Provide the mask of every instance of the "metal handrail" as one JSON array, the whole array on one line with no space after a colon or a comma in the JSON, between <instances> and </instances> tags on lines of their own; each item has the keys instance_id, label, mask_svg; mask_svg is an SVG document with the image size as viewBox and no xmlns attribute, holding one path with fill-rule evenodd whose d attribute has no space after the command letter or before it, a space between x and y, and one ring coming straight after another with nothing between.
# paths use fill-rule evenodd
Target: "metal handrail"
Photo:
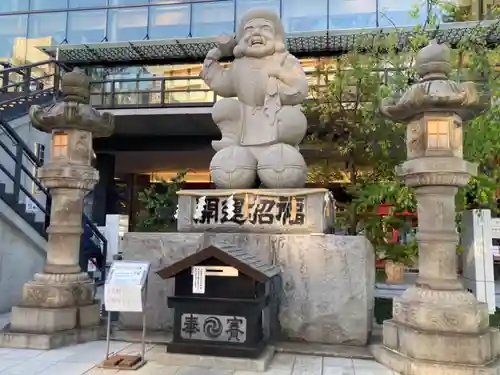
<instances>
[{"instance_id":1,"label":"metal handrail","mask_svg":"<svg viewBox=\"0 0 500 375\"><path fill-rule=\"evenodd\" d=\"M152 107L159 107L202 106L213 105L219 98L214 91L207 87L199 76L159 76L154 77L141 77L121 78L91 81L91 98L93 105L101 109L111 108ZM308 99L313 99L316 94L328 86L328 81L327 76L337 74L334 69L319 70L306 72L306 76L317 80L316 84L310 88ZM170 98L168 94L180 94L183 93L188 94L213 93L213 98L207 98L198 101L190 99L185 100L176 98ZM397 72L401 70L393 67L380 67L382 68L372 70L376 73L381 74L382 80L387 83L392 72ZM181 87L175 87L175 84L169 86L168 82L175 82L177 81L189 81ZM128 95L132 97L129 103L121 102L123 97ZM128 83L135 84L136 88L130 86L121 88L116 86ZM143 95L153 94L154 96L149 97ZM142 83L146 87L140 87ZM403 70L410 69L408 67Z\"/></svg>"},{"instance_id":2,"label":"metal handrail","mask_svg":"<svg viewBox=\"0 0 500 375\"><path fill-rule=\"evenodd\" d=\"M53 59L44 60L44 61L23 65L19 66L15 66L8 68L4 69L0 69L0 73L7 73L23 71L29 68L37 67L42 65L46 65L53 64L59 65L57 61Z\"/></svg>"}]
</instances>

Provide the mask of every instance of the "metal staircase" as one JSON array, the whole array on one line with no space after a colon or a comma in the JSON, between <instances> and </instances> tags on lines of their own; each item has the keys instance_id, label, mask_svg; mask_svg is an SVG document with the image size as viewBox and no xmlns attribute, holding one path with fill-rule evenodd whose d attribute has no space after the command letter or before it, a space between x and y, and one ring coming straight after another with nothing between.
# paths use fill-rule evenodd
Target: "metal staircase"
<instances>
[{"instance_id":1,"label":"metal staircase","mask_svg":"<svg viewBox=\"0 0 500 375\"><path fill-rule=\"evenodd\" d=\"M43 237L47 238L46 229L50 223L50 208L51 200L50 191L44 188L36 175L36 170L43 165L43 160L31 150L12 124L13 122L30 123L27 115L31 105L48 106L56 101L59 91L60 73L66 69L53 61L49 60L33 64L8 68L0 71L1 84L0 89L0 198ZM84 215L82 219L83 224L92 235L92 239L100 252L101 260L94 256L91 260L95 265L102 264L99 270L100 277L95 281L99 284L104 282L107 250L107 242L105 238L88 217ZM82 268L86 269L86 263Z\"/></svg>"}]
</instances>

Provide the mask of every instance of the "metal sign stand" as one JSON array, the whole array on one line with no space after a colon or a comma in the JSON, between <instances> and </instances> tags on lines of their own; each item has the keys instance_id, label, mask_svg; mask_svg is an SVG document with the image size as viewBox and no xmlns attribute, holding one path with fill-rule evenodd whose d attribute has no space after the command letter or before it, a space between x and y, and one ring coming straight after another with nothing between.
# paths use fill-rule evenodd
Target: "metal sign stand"
<instances>
[{"instance_id":1,"label":"metal sign stand","mask_svg":"<svg viewBox=\"0 0 500 375\"><path fill-rule=\"evenodd\" d=\"M139 285L137 284L122 284L121 286L126 293L128 287L135 287L137 292L137 287L140 287L141 301L140 311L142 316L141 355L126 354L122 355L120 354L110 353L111 329L111 312L118 311L117 306L111 306L111 308L106 308L107 312L106 352L105 360L99 367L106 369L137 370L146 364L145 356L146 348L145 340L146 334L146 313L145 309L147 296L148 282L149 263L147 263L147 268ZM135 263L145 265L147 262L129 262L121 261L119 262L114 262L108 280L110 280L110 284L112 284L113 280L112 276L113 266L117 263L132 265ZM119 309L120 312L138 312L138 306L134 306L130 309L124 308ZM115 267L115 271L120 267ZM118 305L121 305L118 300Z\"/></svg>"}]
</instances>

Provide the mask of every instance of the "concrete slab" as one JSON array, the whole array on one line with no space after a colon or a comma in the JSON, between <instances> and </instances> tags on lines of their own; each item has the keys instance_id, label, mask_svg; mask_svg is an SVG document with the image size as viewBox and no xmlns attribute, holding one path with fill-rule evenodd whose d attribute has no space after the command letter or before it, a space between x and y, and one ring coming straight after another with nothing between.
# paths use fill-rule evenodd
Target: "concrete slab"
<instances>
[{"instance_id":1,"label":"concrete slab","mask_svg":"<svg viewBox=\"0 0 500 375\"><path fill-rule=\"evenodd\" d=\"M368 347L353 346L347 345L331 345L315 343L299 342L279 342L275 344L276 352L283 353L306 355L349 358L364 359L373 359L373 355L369 351Z\"/></svg>"},{"instance_id":2,"label":"concrete slab","mask_svg":"<svg viewBox=\"0 0 500 375\"><path fill-rule=\"evenodd\" d=\"M10 332L10 325L7 325L0 333L0 348L36 349L42 350L46 350L58 348L65 346L74 345L86 342L99 340L103 334L104 328L100 326L98 327L90 327L83 329L74 329L45 334L28 333Z\"/></svg>"},{"instance_id":3,"label":"concrete slab","mask_svg":"<svg viewBox=\"0 0 500 375\"><path fill-rule=\"evenodd\" d=\"M237 371L247 371L262 372L266 371L274 356L275 351L274 347L268 346L261 355L261 356L255 359L222 357L214 356L190 355L186 354L168 353L166 350L166 346L157 346L148 352L149 358L151 358L157 362L168 365L178 366L199 367L206 369L215 369Z\"/></svg>"},{"instance_id":4,"label":"concrete slab","mask_svg":"<svg viewBox=\"0 0 500 375\"><path fill-rule=\"evenodd\" d=\"M392 368L398 373L405 375L498 375L500 372L500 360L493 361L484 366L458 364L450 362L422 360L410 358L386 347L382 345L372 345L370 348L375 358L383 365Z\"/></svg>"},{"instance_id":5,"label":"concrete slab","mask_svg":"<svg viewBox=\"0 0 500 375\"><path fill-rule=\"evenodd\" d=\"M337 357L364 359L373 359L373 356L367 347L354 346L348 345L332 345L316 343L300 342L291 342L281 341L274 344L276 353L283 353L320 356ZM112 340L136 343L141 343L142 331L136 330L123 330L117 329L112 331ZM145 341L148 344L168 345L172 339L172 333L161 331L147 331Z\"/></svg>"},{"instance_id":6,"label":"concrete slab","mask_svg":"<svg viewBox=\"0 0 500 375\"><path fill-rule=\"evenodd\" d=\"M299 355L283 353L276 353L266 372L252 371L238 371L219 369L209 369L192 366L177 366L164 364L154 360L158 353L154 345L146 345L146 365L137 371L117 370L107 370L96 367L104 358L106 346L105 341L96 341L47 351L24 349L12 349L0 348L0 375L108 375L121 374L154 375L294 375L398 375L384 366L372 360L326 357L310 355ZM112 341L110 351L117 354L138 354L141 345L124 342ZM165 354L165 347L161 346L159 353Z\"/></svg>"}]
</instances>

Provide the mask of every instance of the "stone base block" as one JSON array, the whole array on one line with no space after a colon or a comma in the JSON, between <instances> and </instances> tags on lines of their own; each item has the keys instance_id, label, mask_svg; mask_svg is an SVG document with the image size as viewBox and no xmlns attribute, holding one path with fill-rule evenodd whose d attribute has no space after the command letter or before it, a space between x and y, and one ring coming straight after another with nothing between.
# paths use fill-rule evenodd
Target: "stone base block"
<instances>
[{"instance_id":1,"label":"stone base block","mask_svg":"<svg viewBox=\"0 0 500 375\"><path fill-rule=\"evenodd\" d=\"M99 326L82 329L74 329L47 334L25 333L13 332L9 326L7 328L0 332L0 347L9 348L29 349L48 350L66 346L70 346L86 342L100 340L105 331L105 328Z\"/></svg>"},{"instance_id":2,"label":"stone base block","mask_svg":"<svg viewBox=\"0 0 500 375\"><path fill-rule=\"evenodd\" d=\"M179 232L200 232L207 231L211 232L284 233L327 233L333 222L333 201L324 199L329 190L323 189L253 189L249 190L227 189L217 190L182 190L178 192L179 198L179 207L177 225ZM230 220L224 219L223 202L233 194L235 201L235 216ZM205 196L210 207L204 211L208 216L199 220L194 219L198 198ZM290 216L292 204L295 208L295 217ZM248 216L244 216L244 206L248 206Z\"/></svg>"},{"instance_id":3,"label":"stone base block","mask_svg":"<svg viewBox=\"0 0 500 375\"><path fill-rule=\"evenodd\" d=\"M126 233L121 246L124 259L150 261L152 270L149 276L148 293L147 325L148 331L173 331L173 310L168 308L167 297L174 294L174 280L163 280L153 271L176 262L208 246L230 244L235 245L270 264L277 265L282 271L279 285L273 285L272 293L279 293L279 322L272 322L272 332L279 332L275 339L342 345L366 346L372 328L375 281L374 251L367 239L362 236L315 235L311 234L286 234L274 235L262 233ZM120 313L121 329L141 329L143 321L139 313Z\"/></svg>"},{"instance_id":4,"label":"stone base block","mask_svg":"<svg viewBox=\"0 0 500 375\"><path fill-rule=\"evenodd\" d=\"M418 330L389 320L384 322L383 327L383 343L386 347L406 356L420 360L438 361L460 363L470 365L481 365L488 363L497 358L499 354L498 339L498 330L494 329L487 330L483 333L473 334L456 333L429 331Z\"/></svg>"},{"instance_id":5,"label":"stone base block","mask_svg":"<svg viewBox=\"0 0 500 375\"><path fill-rule=\"evenodd\" d=\"M77 315L78 309L73 307L54 309L27 307L12 307L11 323L10 327L13 332L32 333L38 333L42 334L47 333L51 333L73 329L77 327Z\"/></svg>"},{"instance_id":6,"label":"stone base block","mask_svg":"<svg viewBox=\"0 0 500 375\"><path fill-rule=\"evenodd\" d=\"M78 306L78 326L82 328L98 326L100 323L101 318L100 315L100 309L101 307L99 302L94 303L94 304L86 306Z\"/></svg>"},{"instance_id":7,"label":"stone base block","mask_svg":"<svg viewBox=\"0 0 500 375\"><path fill-rule=\"evenodd\" d=\"M500 360L496 360L488 363L483 366L479 366L460 364L449 361L428 361L411 358L388 348L382 345L374 345L369 348L377 361L402 375L500 375Z\"/></svg>"},{"instance_id":8,"label":"stone base block","mask_svg":"<svg viewBox=\"0 0 500 375\"><path fill-rule=\"evenodd\" d=\"M43 281L37 280L27 282L23 287L23 296L21 304L24 307L62 308L64 307L81 306L89 305L93 302L95 294L95 286L94 282L90 280L70 282L59 282L48 279Z\"/></svg>"},{"instance_id":9,"label":"stone base block","mask_svg":"<svg viewBox=\"0 0 500 375\"><path fill-rule=\"evenodd\" d=\"M154 348L148 352L147 357L148 360L153 360L162 364L172 366L190 366L211 369L224 369L234 371L242 371L265 372L267 369L274 356L275 351L274 347L268 346L259 357L254 359L221 357L172 353L166 352L165 347L159 348Z\"/></svg>"},{"instance_id":10,"label":"stone base block","mask_svg":"<svg viewBox=\"0 0 500 375\"><path fill-rule=\"evenodd\" d=\"M423 288L416 286L412 286L405 291L401 297L394 298L393 307L393 320L404 325L427 331L433 331L477 334L487 331L489 324L489 314L487 304L477 301L474 295L464 290L434 290L427 288Z\"/></svg>"}]
</instances>

